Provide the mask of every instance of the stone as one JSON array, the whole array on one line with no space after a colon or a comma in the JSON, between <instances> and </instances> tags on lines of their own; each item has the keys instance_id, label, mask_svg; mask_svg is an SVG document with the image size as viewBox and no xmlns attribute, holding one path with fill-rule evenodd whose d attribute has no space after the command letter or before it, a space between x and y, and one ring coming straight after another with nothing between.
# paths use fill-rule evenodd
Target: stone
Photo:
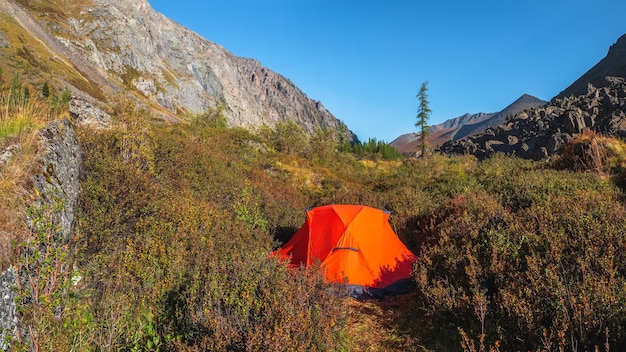
<instances>
[{"instance_id":1,"label":"stone","mask_svg":"<svg viewBox=\"0 0 626 352\"><path fill-rule=\"evenodd\" d=\"M69 114L73 119L81 124L92 126L92 127L102 129L110 128L111 124L111 116L86 100L74 97L69 101Z\"/></svg>"},{"instance_id":2,"label":"stone","mask_svg":"<svg viewBox=\"0 0 626 352\"><path fill-rule=\"evenodd\" d=\"M0 172L2 171L2 167L3 167L7 164L8 160L12 157L19 148L19 144L12 144L5 148L3 149L5 150L0 151Z\"/></svg>"},{"instance_id":3,"label":"stone","mask_svg":"<svg viewBox=\"0 0 626 352\"><path fill-rule=\"evenodd\" d=\"M0 351L9 350L10 346L9 341L16 336L17 331L18 319L16 312L16 306L15 302L16 292L16 271L14 267L10 267L0 273Z\"/></svg>"},{"instance_id":4,"label":"stone","mask_svg":"<svg viewBox=\"0 0 626 352\"><path fill-rule=\"evenodd\" d=\"M576 133L581 133L585 128L585 122L581 110L569 110L563 115L563 119L562 124L566 132L571 133L571 134Z\"/></svg>"},{"instance_id":5,"label":"stone","mask_svg":"<svg viewBox=\"0 0 626 352\"><path fill-rule=\"evenodd\" d=\"M61 241L67 241L73 230L74 216L80 193L79 177L82 164L82 154L73 128L68 119L64 119L51 122L37 133L39 141L38 162L38 170L31 177L34 186L40 196L33 203L33 208L44 208L52 210L52 224L55 229L57 239ZM31 227L36 225L34 219L30 219Z\"/></svg>"}]
</instances>

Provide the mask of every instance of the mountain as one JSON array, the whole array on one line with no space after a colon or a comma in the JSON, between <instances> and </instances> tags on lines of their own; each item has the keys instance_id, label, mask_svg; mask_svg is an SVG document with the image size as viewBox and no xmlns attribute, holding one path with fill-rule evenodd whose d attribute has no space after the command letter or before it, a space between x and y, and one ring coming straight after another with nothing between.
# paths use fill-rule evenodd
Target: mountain
<instances>
[{"instance_id":1,"label":"mountain","mask_svg":"<svg viewBox=\"0 0 626 352\"><path fill-rule=\"evenodd\" d=\"M504 123L494 128L490 127L486 131L461 140L446 143L438 150L447 154L471 154L482 160L497 152L516 155L522 158L538 160L546 160L560 152L560 148L585 131L590 130L609 136L626 137L626 80L622 77L606 77L601 89L588 84L586 93L575 97L554 98L551 102L545 105L521 112L510 118Z\"/></svg>"},{"instance_id":2,"label":"mountain","mask_svg":"<svg viewBox=\"0 0 626 352\"><path fill-rule=\"evenodd\" d=\"M482 133L475 134L464 139L446 143L439 150L444 153L453 154L472 154L481 159L487 157L496 152L516 155L523 158L545 160L560 152L561 147L583 132L590 130L609 136L626 138L626 35L622 35L610 48L606 57L599 62L567 88L551 100L548 104L518 113L496 127L490 127Z\"/></svg>"},{"instance_id":3,"label":"mountain","mask_svg":"<svg viewBox=\"0 0 626 352\"><path fill-rule=\"evenodd\" d=\"M568 87L555 97L561 98L581 95L587 93L587 85L591 84L596 87L601 87L606 85L605 77L609 76L620 77L626 77L626 34L624 34L610 47L607 56L600 61Z\"/></svg>"},{"instance_id":4,"label":"mountain","mask_svg":"<svg viewBox=\"0 0 626 352\"><path fill-rule=\"evenodd\" d=\"M199 113L222 106L230 126L249 127L269 125L292 119L307 132L311 133L321 126L344 131L352 141L357 137L318 101L308 98L295 84L252 59L237 57L219 45L209 41L155 11L146 0L48 0L0 0L0 54L4 76L16 73L35 87L40 87L47 81L57 92L67 87L73 95L95 103L104 102L116 94L130 95L166 119L176 120L188 113Z\"/></svg>"},{"instance_id":5,"label":"mountain","mask_svg":"<svg viewBox=\"0 0 626 352\"><path fill-rule=\"evenodd\" d=\"M477 123L486 120L496 114L494 113L482 113L471 114L467 113L458 117L447 120L440 124L431 127L431 132L435 132L441 129L456 129L461 127L464 125Z\"/></svg>"},{"instance_id":6,"label":"mountain","mask_svg":"<svg viewBox=\"0 0 626 352\"><path fill-rule=\"evenodd\" d=\"M458 140L477 133L485 131L488 127L494 127L506 121L507 117L512 116L522 111L543 105L547 102L527 94L523 94L522 96L501 111L488 118L473 124L463 124L453 137L453 140Z\"/></svg>"},{"instance_id":7,"label":"mountain","mask_svg":"<svg viewBox=\"0 0 626 352\"><path fill-rule=\"evenodd\" d=\"M431 132L427 139L430 146L437 147L453 139L454 134L465 124L478 122L495 115L483 113L471 114L467 113L458 117L447 120L440 124L431 126ZM408 133L400 136L393 140L390 145L397 149L399 152L407 156L414 156L418 152L420 141L420 136L416 133Z\"/></svg>"},{"instance_id":8,"label":"mountain","mask_svg":"<svg viewBox=\"0 0 626 352\"><path fill-rule=\"evenodd\" d=\"M507 117L527 109L543 105L546 102L530 95L525 94L501 111L496 113L487 113L465 114L458 117L447 120L440 124L431 126L431 133L428 138L428 142L430 146L436 148L450 141L464 138L472 134L481 132L490 127L495 126L505 121ZM405 155L415 155L418 149L420 142L419 136L415 133L403 134L389 144Z\"/></svg>"}]
</instances>

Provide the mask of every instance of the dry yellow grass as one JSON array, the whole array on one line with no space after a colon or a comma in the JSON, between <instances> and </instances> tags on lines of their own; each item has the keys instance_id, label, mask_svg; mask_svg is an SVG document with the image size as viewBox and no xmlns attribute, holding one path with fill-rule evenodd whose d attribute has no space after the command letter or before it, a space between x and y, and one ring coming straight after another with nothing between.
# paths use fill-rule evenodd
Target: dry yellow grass
<instances>
[{"instance_id":1,"label":"dry yellow grass","mask_svg":"<svg viewBox=\"0 0 626 352\"><path fill-rule=\"evenodd\" d=\"M4 269L8 264L12 254L13 243L25 240L28 232L24 219L25 207L25 199L27 195L27 176L34 162L34 151L24 148L17 151L5 165L0 167L0 203L0 269Z\"/></svg>"},{"instance_id":2,"label":"dry yellow grass","mask_svg":"<svg viewBox=\"0 0 626 352\"><path fill-rule=\"evenodd\" d=\"M402 295L390 296L383 301L371 300L358 301L353 299L347 299L346 303L349 308L349 314L347 328L347 333L351 342L351 350L355 351L372 352L417 351L430 351L424 347L422 347L407 333L400 331L399 322L403 313L410 304L415 301L415 293Z\"/></svg>"},{"instance_id":3,"label":"dry yellow grass","mask_svg":"<svg viewBox=\"0 0 626 352\"><path fill-rule=\"evenodd\" d=\"M17 145L18 149L13 149L11 157L4 163L0 164L0 269L4 269L10 261L14 244L25 240L29 232L25 222L26 201L29 193L29 176L33 171L35 164L37 143L36 136L37 131L56 116L51 106L37 98L26 98L22 86L11 89L5 89L0 95L0 151L4 151L8 146Z\"/></svg>"}]
</instances>

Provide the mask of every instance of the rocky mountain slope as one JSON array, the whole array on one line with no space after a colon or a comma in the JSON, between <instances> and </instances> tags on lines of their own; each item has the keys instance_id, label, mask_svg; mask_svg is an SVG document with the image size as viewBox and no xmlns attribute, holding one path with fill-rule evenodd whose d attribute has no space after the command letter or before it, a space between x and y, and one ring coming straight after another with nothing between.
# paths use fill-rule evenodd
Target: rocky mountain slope
<instances>
[{"instance_id":1,"label":"rocky mountain slope","mask_svg":"<svg viewBox=\"0 0 626 352\"><path fill-rule=\"evenodd\" d=\"M561 98L581 95L587 93L587 86L590 82L594 87L601 87L605 85L605 76L626 77L626 34L620 37L609 49L607 56L595 65L567 88L557 95L557 98Z\"/></svg>"},{"instance_id":2,"label":"rocky mountain slope","mask_svg":"<svg viewBox=\"0 0 626 352\"><path fill-rule=\"evenodd\" d=\"M55 0L51 1L35 0L28 1L0 0L0 52L5 76L16 72L37 87L47 80L58 90L68 87L74 95L95 102L104 102L112 95L122 92L129 94L159 113L162 117L175 120L186 113L198 113L222 105L230 125L247 127L273 124L292 119L308 133L320 127L345 130L349 138L354 139L354 135L318 101L309 98L289 80L263 66L256 60L235 56L222 47L205 39L153 10L147 0Z\"/></svg>"},{"instance_id":3,"label":"rocky mountain slope","mask_svg":"<svg viewBox=\"0 0 626 352\"><path fill-rule=\"evenodd\" d=\"M601 88L597 88L588 83L587 92L583 95L574 97L554 98L549 104L522 112L495 128L489 128L485 132L460 140L444 144L439 151L449 154L472 154L481 159L485 158L496 152L516 155L523 158L538 160L546 160L551 156L557 154L562 146L586 130L593 130L604 135L626 137L626 80L621 77L607 77Z\"/></svg>"},{"instance_id":4,"label":"rocky mountain slope","mask_svg":"<svg viewBox=\"0 0 626 352\"><path fill-rule=\"evenodd\" d=\"M499 112L493 113L487 113L465 114L458 117L447 120L440 124L431 126L431 133L428 138L428 143L432 148L436 148L450 141L464 138L472 134L478 133L483 131L490 127L496 126L505 121L507 117L527 109L545 104L546 102L530 95L524 94L514 102ZM389 144L394 147L400 152L408 156L417 154L420 138L416 133L409 133L400 136Z\"/></svg>"},{"instance_id":5,"label":"rocky mountain slope","mask_svg":"<svg viewBox=\"0 0 626 352\"><path fill-rule=\"evenodd\" d=\"M496 152L502 152L536 160L545 160L558 153L563 145L586 130L592 130L608 136L626 137L626 35L622 35L610 48L607 56L544 106L524 111L515 115L499 126L488 128L485 132L473 135L468 138L444 144L439 150L444 153L457 154L472 154L482 159Z\"/></svg>"},{"instance_id":6,"label":"rocky mountain slope","mask_svg":"<svg viewBox=\"0 0 626 352\"><path fill-rule=\"evenodd\" d=\"M547 102L527 94L523 94L522 96L501 111L486 119L470 124L465 124L458 129L453 138L453 140L459 140L468 136L484 131L488 128L497 126L506 121L506 119L522 111L543 105Z\"/></svg>"},{"instance_id":7,"label":"rocky mountain slope","mask_svg":"<svg viewBox=\"0 0 626 352\"><path fill-rule=\"evenodd\" d=\"M431 132L428 138L428 142L431 147L438 147L447 142L452 140L455 134L463 125L467 124L478 123L496 114L494 113L484 113L471 114L468 113L455 118L449 119L442 123L431 126ZM407 156L414 156L418 154L420 142L420 137L417 133L413 132L411 133L403 134L392 141L390 145L397 149L399 152Z\"/></svg>"}]
</instances>

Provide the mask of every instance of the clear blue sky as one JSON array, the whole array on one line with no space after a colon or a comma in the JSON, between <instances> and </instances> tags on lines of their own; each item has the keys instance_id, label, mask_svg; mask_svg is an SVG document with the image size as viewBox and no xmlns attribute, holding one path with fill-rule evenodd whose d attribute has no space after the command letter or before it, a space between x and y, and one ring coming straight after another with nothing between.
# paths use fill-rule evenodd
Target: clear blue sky
<instances>
[{"instance_id":1,"label":"clear blue sky","mask_svg":"<svg viewBox=\"0 0 626 352\"><path fill-rule=\"evenodd\" d=\"M476 1L362 0L222 0L218 1L164 0L148 0L156 10L239 56L255 58L267 67L291 80L312 99L319 101L363 140L374 137L388 142L405 133L414 132L418 102L415 97L422 82L429 81L428 93L432 112L430 124L436 124L465 113L494 112L501 110L525 92L548 101L605 56L610 45L626 32L626 0L576 0Z\"/></svg>"}]
</instances>

